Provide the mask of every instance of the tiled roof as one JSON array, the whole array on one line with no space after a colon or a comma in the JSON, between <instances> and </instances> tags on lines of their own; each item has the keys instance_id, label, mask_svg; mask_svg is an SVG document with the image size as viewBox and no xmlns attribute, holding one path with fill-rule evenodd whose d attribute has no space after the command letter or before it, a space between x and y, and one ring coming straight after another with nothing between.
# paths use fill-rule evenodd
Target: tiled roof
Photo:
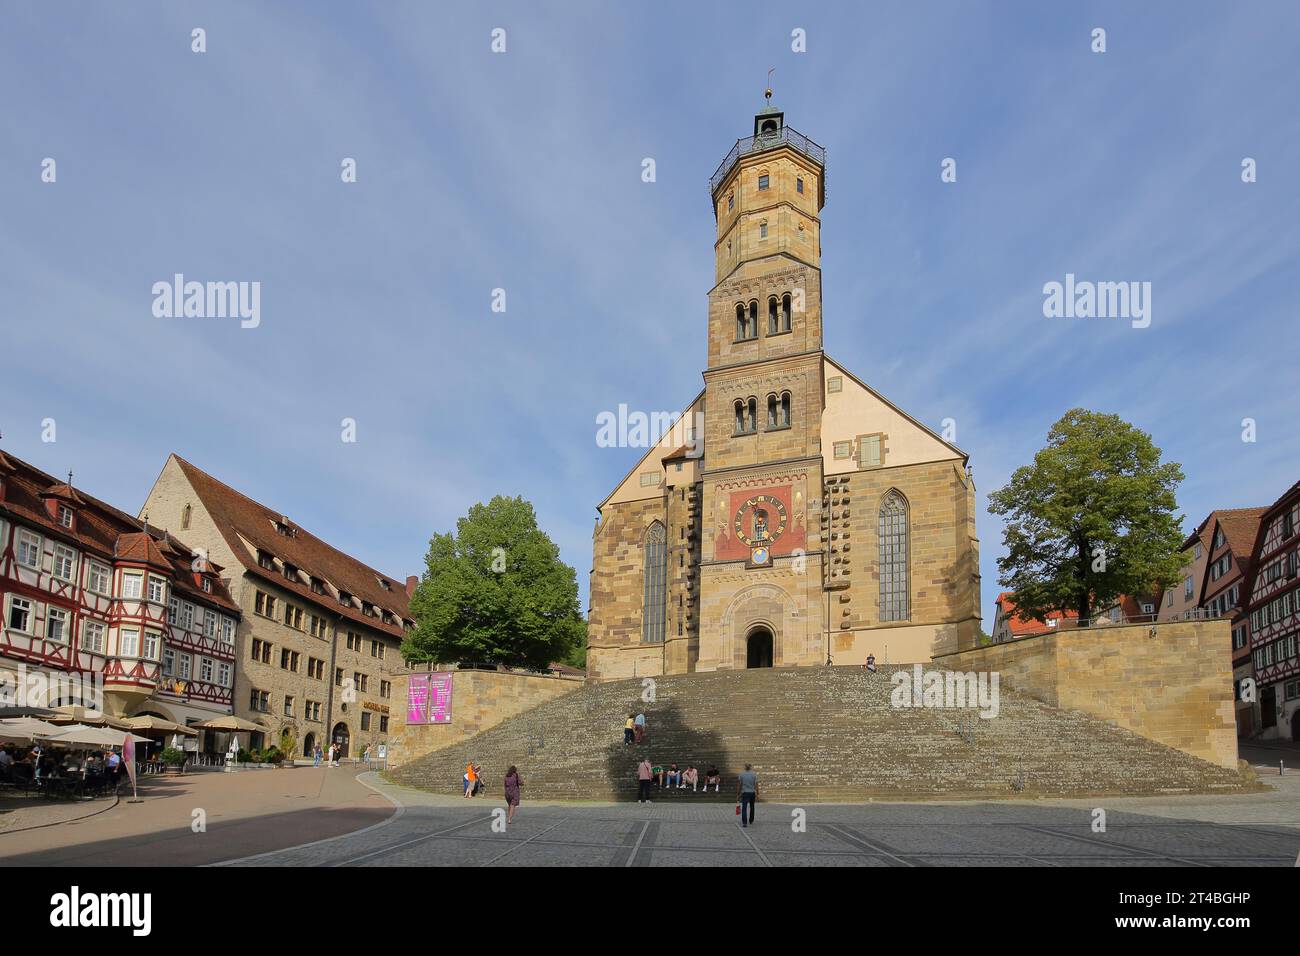
<instances>
[{"instance_id":1,"label":"tiled roof","mask_svg":"<svg viewBox=\"0 0 1300 956\"><path fill-rule=\"evenodd\" d=\"M212 592L206 591L196 583L194 569L195 553L179 541L108 504L55 479L16 457L0 452L0 479L4 484L4 494L0 501L0 511L16 522L39 528L49 537L64 541L108 563L118 560L133 560L148 563L170 572L175 592L195 601L208 604L238 615L239 610L219 576L220 568L212 564ZM64 527L47 512L43 498L52 494L76 507L75 530Z\"/></svg>"},{"instance_id":2,"label":"tiled roof","mask_svg":"<svg viewBox=\"0 0 1300 956\"><path fill-rule=\"evenodd\" d=\"M1228 545L1235 555L1245 559L1249 559L1261 520L1267 509L1262 507L1217 512L1218 522L1225 535Z\"/></svg>"},{"instance_id":3,"label":"tiled roof","mask_svg":"<svg viewBox=\"0 0 1300 956\"><path fill-rule=\"evenodd\" d=\"M266 507L225 484L178 455L173 456L230 547L247 572L301 597L307 602L371 628L403 637L402 619L410 618L405 580L376 571L355 558L335 548L287 519L283 512ZM346 592L359 602L365 602L395 615L393 624L385 624L380 616L368 617L359 606L345 606L337 600L337 592ZM313 591L308 580L290 580L281 572L284 564L293 565L303 575L316 578L334 589L324 596ZM278 559L277 570L270 570L259 565L256 553L251 553L248 545Z\"/></svg>"},{"instance_id":4,"label":"tiled roof","mask_svg":"<svg viewBox=\"0 0 1300 956\"><path fill-rule=\"evenodd\" d=\"M1027 636L1054 630L1044 622L1029 618L1022 617L1018 614L1014 601L1014 595L1010 592L1004 592L997 597L997 602L1008 621L1008 627L1014 637ZM1062 611L1049 615L1065 621L1077 621L1078 616L1076 611Z\"/></svg>"}]
</instances>

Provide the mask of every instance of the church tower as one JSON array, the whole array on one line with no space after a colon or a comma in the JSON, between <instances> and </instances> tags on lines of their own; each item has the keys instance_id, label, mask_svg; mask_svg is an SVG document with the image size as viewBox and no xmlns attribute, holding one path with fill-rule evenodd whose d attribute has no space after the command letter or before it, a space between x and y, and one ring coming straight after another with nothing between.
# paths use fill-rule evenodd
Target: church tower
<instances>
[{"instance_id":1,"label":"church tower","mask_svg":"<svg viewBox=\"0 0 1300 956\"><path fill-rule=\"evenodd\" d=\"M937 655L975 645L980 617L974 485L964 452L870 388L822 351L821 214L825 199L825 150L786 124L769 91L750 133L736 142L708 183L716 224L714 287L709 291L704 389L681 413L691 425L665 432L602 503L594 532L588 640L588 676L600 679L762 667L885 662L927 662Z\"/></svg>"},{"instance_id":2,"label":"church tower","mask_svg":"<svg viewBox=\"0 0 1300 956\"><path fill-rule=\"evenodd\" d=\"M704 527L716 529L702 547L699 669L743 667L752 662L819 663L825 659L821 608L822 574L818 527L822 481L820 435L823 409L820 215L824 198L824 149L786 124L783 112L771 105L769 90L767 106L754 117L753 134L738 140L709 182L717 224L715 285L709 295L708 366L704 373L706 455L702 474ZM752 600L762 605L761 626L737 611Z\"/></svg>"}]
</instances>

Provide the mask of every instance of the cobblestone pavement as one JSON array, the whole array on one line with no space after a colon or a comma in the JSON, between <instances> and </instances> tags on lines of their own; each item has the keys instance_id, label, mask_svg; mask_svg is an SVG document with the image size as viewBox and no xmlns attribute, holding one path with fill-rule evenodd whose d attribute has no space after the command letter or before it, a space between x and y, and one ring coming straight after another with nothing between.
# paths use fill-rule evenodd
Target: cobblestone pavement
<instances>
[{"instance_id":1,"label":"cobblestone pavement","mask_svg":"<svg viewBox=\"0 0 1300 956\"><path fill-rule=\"evenodd\" d=\"M506 833L492 828L500 801L466 800L393 787L366 773L360 779L403 804L402 812L386 823L359 833L238 860L224 865L315 866L541 865L652 866L714 865L919 866L1294 866L1300 853L1300 778L1280 778L1271 793L1220 797L1121 798L1087 801L1048 801L789 806L759 803L754 827L741 829L732 806L724 804L525 804ZM1093 832L1093 808L1106 809L1105 832ZM806 827L795 826L802 813Z\"/></svg>"}]
</instances>

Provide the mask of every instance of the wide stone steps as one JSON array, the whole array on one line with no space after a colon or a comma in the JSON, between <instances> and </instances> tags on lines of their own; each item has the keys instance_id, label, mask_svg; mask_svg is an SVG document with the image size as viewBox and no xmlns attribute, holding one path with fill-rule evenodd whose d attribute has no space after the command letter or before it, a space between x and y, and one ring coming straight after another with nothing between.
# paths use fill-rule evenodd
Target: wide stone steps
<instances>
[{"instance_id":1,"label":"wide stone steps","mask_svg":"<svg viewBox=\"0 0 1300 956\"><path fill-rule=\"evenodd\" d=\"M854 667L819 668L727 672L655 678L653 702L642 703L642 680L612 682L587 687L515 717L464 742L425 756L391 773L398 782L442 792L459 793L462 770L469 759L481 764L494 795L507 765L517 764L529 799L632 799L636 793L635 767L644 755L655 764L717 765L723 774L723 791L706 799L734 800L736 776L746 762L754 764L767 797L807 801L906 797L1210 791L1241 788L1240 776L1082 714L1060 711L1002 688L999 716L984 721L976 711L893 707L890 701L892 667L874 675ZM649 733L644 745L627 747L621 742L627 711L645 709ZM705 799L703 794L655 789L656 799Z\"/></svg>"}]
</instances>

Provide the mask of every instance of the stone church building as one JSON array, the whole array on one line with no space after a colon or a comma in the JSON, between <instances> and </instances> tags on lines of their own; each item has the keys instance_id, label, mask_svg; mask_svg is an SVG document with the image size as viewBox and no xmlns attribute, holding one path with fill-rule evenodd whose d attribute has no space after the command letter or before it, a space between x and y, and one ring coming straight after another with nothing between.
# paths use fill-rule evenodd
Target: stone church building
<instances>
[{"instance_id":1,"label":"stone church building","mask_svg":"<svg viewBox=\"0 0 1300 956\"><path fill-rule=\"evenodd\" d=\"M593 539L587 672L597 679L756 667L862 663L872 653L879 662L924 662L939 654L975 646L979 631L979 578L974 486L966 454L894 405L823 352L820 217L825 197L824 149L784 124L784 114L769 103L755 118L753 135L739 140L710 181L717 226L715 287L709 292L708 349L703 390L682 413L690 428L669 430L601 504Z\"/></svg>"}]
</instances>

